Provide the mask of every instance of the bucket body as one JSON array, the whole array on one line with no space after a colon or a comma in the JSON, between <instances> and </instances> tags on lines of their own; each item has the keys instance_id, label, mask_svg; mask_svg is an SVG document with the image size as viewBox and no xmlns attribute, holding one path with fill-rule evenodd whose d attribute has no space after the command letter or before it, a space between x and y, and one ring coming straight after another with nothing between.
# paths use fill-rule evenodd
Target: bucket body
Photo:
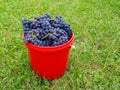
<instances>
[{"instance_id":1,"label":"bucket body","mask_svg":"<svg viewBox=\"0 0 120 90\"><path fill-rule=\"evenodd\" d=\"M52 47L46 47L40 46L36 46L30 43L25 43L26 47L27 47L30 59L30 62L33 69L40 77L45 78L51 80L53 80L62 76L65 72L67 66L69 54L69 51L71 47L74 40L74 34L72 33L71 39L67 42L61 45L56 46Z\"/></svg>"}]
</instances>

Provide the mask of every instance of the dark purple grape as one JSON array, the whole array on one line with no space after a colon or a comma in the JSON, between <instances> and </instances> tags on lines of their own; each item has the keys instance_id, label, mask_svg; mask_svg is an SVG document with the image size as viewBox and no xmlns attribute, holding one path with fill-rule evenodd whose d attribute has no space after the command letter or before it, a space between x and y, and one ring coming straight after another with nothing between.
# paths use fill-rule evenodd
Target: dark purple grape
<instances>
[{"instance_id":1,"label":"dark purple grape","mask_svg":"<svg viewBox=\"0 0 120 90\"><path fill-rule=\"evenodd\" d=\"M31 29L27 28L24 28L24 31L29 31Z\"/></svg>"}]
</instances>

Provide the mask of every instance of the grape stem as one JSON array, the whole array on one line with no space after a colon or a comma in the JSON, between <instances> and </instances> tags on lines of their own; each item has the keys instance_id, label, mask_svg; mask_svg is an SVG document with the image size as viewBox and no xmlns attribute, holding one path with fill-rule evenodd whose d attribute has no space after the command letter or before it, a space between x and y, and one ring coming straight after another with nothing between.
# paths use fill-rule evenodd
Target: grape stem
<instances>
[{"instance_id":1,"label":"grape stem","mask_svg":"<svg viewBox=\"0 0 120 90\"><path fill-rule=\"evenodd\" d=\"M33 37L35 37L35 33L33 31L31 35Z\"/></svg>"},{"instance_id":2,"label":"grape stem","mask_svg":"<svg viewBox=\"0 0 120 90\"><path fill-rule=\"evenodd\" d=\"M42 40L46 38L50 33L47 34L43 37L41 38Z\"/></svg>"}]
</instances>

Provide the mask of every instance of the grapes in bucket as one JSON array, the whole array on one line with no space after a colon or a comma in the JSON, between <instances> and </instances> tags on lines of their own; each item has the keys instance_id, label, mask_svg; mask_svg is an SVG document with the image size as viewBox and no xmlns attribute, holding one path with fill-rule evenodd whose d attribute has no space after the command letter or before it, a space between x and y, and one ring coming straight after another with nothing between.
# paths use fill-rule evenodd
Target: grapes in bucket
<instances>
[{"instance_id":1,"label":"grapes in bucket","mask_svg":"<svg viewBox=\"0 0 120 90\"><path fill-rule=\"evenodd\" d=\"M46 14L40 17L35 17L33 21L32 20L24 19L22 21L24 32L25 37L24 38L24 42L29 43L31 43L37 46L45 46L45 47L47 46L48 47L60 45L65 43L70 39L72 34L72 30L70 26L70 24L68 24L63 20L61 16L56 16L55 19L51 19L51 17L47 12Z\"/></svg>"},{"instance_id":2,"label":"grapes in bucket","mask_svg":"<svg viewBox=\"0 0 120 90\"><path fill-rule=\"evenodd\" d=\"M47 13L42 16L38 17L35 17L34 20L23 19L22 21L24 32L23 36L23 40L28 50L29 57L30 59L30 63L33 69L40 77L45 78L51 80L53 80L62 76L64 73L66 69L68 61L69 53L69 51L73 43L74 39L74 35L71 28L70 24L68 24L63 20L61 16L57 16L53 19L52 20L51 16Z\"/></svg>"}]
</instances>

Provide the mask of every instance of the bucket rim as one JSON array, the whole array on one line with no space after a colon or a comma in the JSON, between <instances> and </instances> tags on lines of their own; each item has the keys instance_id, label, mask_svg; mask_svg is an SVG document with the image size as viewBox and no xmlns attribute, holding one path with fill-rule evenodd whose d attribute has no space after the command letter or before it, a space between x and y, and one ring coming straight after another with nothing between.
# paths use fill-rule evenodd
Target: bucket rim
<instances>
[{"instance_id":1,"label":"bucket rim","mask_svg":"<svg viewBox=\"0 0 120 90\"><path fill-rule=\"evenodd\" d=\"M47 51L51 51L59 49L63 49L63 48L67 47L71 48L74 38L74 33L72 33L70 40L63 44L56 46L45 47L43 46L35 46L34 44L30 43L26 43L24 42L27 47L30 48L30 47L38 50L38 49L41 50L45 51L43 50ZM22 37L24 38L24 34Z\"/></svg>"}]
</instances>

